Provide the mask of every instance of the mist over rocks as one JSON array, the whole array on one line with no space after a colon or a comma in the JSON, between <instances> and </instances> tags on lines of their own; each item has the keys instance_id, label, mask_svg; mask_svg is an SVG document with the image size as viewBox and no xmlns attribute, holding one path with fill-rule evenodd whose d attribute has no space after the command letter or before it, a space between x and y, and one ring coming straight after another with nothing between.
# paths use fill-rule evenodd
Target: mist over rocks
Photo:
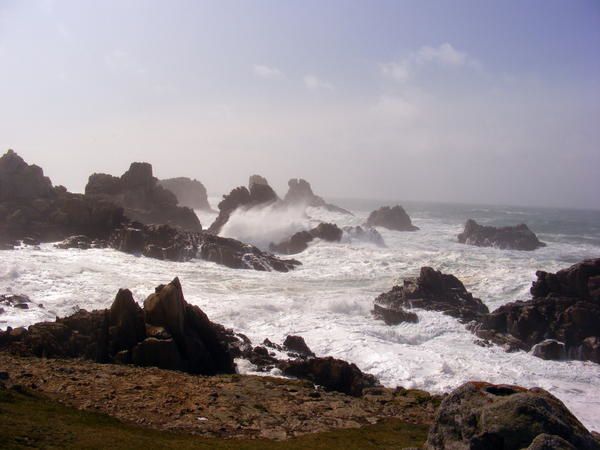
<instances>
[{"instance_id":1,"label":"mist over rocks","mask_svg":"<svg viewBox=\"0 0 600 450\"><path fill-rule=\"evenodd\" d=\"M466 223L463 232L458 235L458 242L465 244L484 247L494 247L502 249L511 249L528 251L532 251L547 245L540 241L534 233L528 228L526 224L521 224L514 226L501 227L499 228L481 225L472 219L469 219Z\"/></svg>"},{"instance_id":2,"label":"mist over rocks","mask_svg":"<svg viewBox=\"0 0 600 450\"><path fill-rule=\"evenodd\" d=\"M152 166L148 163L134 162L126 172L120 177L99 173L95 173L91 175L85 188L85 193L87 197L100 199L111 202L124 208L125 215L130 219L147 224L167 224L191 231L201 231L202 227L198 218L192 209L178 205L177 197L173 192L161 186L157 178L153 176Z\"/></svg>"},{"instance_id":3,"label":"mist over rocks","mask_svg":"<svg viewBox=\"0 0 600 450\"><path fill-rule=\"evenodd\" d=\"M160 186L172 192L176 197L179 205L194 209L209 211L213 211L208 201L207 192L205 186L198 180L185 177L172 178L159 180Z\"/></svg>"},{"instance_id":4,"label":"mist over rocks","mask_svg":"<svg viewBox=\"0 0 600 450\"><path fill-rule=\"evenodd\" d=\"M288 191L282 201L287 205L303 205L306 207L321 207L330 211L349 215L353 215L351 212L332 204L327 203L324 199L316 195L315 195L309 182L301 178L293 178L288 181Z\"/></svg>"},{"instance_id":5,"label":"mist over rocks","mask_svg":"<svg viewBox=\"0 0 600 450\"><path fill-rule=\"evenodd\" d=\"M293 235L288 239L278 244L271 243L270 250L279 253L288 255L300 253L308 248L308 244L313 240L317 238L330 242L339 242L342 238L343 232L337 225L329 223L320 223L319 225L308 231L301 231Z\"/></svg>"},{"instance_id":6,"label":"mist over rocks","mask_svg":"<svg viewBox=\"0 0 600 450\"><path fill-rule=\"evenodd\" d=\"M371 212L367 220L366 225L370 227L374 227L378 226L397 231L416 231L420 229L413 225L410 218L404 209L401 206L397 205L393 207L385 206Z\"/></svg>"}]
</instances>

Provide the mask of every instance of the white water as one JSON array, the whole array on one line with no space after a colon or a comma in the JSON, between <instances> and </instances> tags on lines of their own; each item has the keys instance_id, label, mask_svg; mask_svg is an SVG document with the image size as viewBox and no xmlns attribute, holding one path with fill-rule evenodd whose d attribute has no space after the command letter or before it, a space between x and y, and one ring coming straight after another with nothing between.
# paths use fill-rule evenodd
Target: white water
<instances>
[{"instance_id":1,"label":"white water","mask_svg":"<svg viewBox=\"0 0 600 450\"><path fill-rule=\"evenodd\" d=\"M40 248L0 252L0 293L23 293L45 306L22 310L6 307L0 318L0 328L19 326L70 314L78 307L89 309L108 307L120 286L129 288L140 303L158 285L179 275L187 301L200 306L212 319L247 335L256 344L267 338L280 343L287 334L300 334L317 355L331 355L356 363L361 369L375 375L386 385L412 387L438 392L451 390L469 379L542 387L560 398L588 428L600 431L600 365L587 362L566 362L544 361L523 352L507 354L498 347L484 348L475 344L476 338L454 319L436 312L419 311L419 323L388 326L371 318L370 311L374 298L405 277L416 275L421 266L428 265L459 277L471 291L492 309L512 300L529 298L528 290L536 269L555 271L583 258L598 256L600 248L595 240L582 235L575 239L548 234L539 234L550 245L534 252L521 252L466 246L455 242L464 220L442 220L430 214L408 210L420 232L404 233L380 230L388 247L381 248L365 243L312 243L308 250L296 256L304 265L290 273L269 273L229 269L203 261L175 263L127 255L111 250L57 250L47 243ZM268 214L247 219L250 226L244 228L242 216L225 229L227 235L265 243L271 234L279 236L282 230L290 229L289 223L279 226L277 218ZM362 224L367 213L362 211L353 217L310 209L312 220L302 219L291 225L295 228L309 227L321 220L332 221L341 226ZM211 218L204 215L201 223L208 224Z\"/></svg>"}]
</instances>

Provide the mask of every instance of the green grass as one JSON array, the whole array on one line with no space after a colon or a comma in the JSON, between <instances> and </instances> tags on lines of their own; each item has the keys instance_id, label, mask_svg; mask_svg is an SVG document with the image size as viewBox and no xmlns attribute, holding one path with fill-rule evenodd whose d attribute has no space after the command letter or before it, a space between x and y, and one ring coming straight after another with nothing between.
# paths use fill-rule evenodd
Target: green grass
<instances>
[{"instance_id":1,"label":"green grass","mask_svg":"<svg viewBox=\"0 0 600 450\"><path fill-rule=\"evenodd\" d=\"M33 394L0 389L0 448L7 449L40 448L51 449L77 448L94 449L242 449L346 449L399 449L412 446L421 446L425 441L428 427L423 425L412 425L392 419L358 429L339 430L306 435L281 442L265 440L232 440L196 437L192 435L152 430L123 423L106 415L78 410Z\"/></svg>"}]
</instances>

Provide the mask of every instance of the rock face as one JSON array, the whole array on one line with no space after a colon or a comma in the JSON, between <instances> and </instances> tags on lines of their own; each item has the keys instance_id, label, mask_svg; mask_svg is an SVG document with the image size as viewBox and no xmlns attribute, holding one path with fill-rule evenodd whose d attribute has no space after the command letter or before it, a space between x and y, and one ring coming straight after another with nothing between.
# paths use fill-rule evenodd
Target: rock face
<instances>
[{"instance_id":1,"label":"rock face","mask_svg":"<svg viewBox=\"0 0 600 450\"><path fill-rule=\"evenodd\" d=\"M176 197L179 205L194 209L210 211L212 210L208 201L206 188L199 180L183 177L177 177L158 181L160 186L172 192Z\"/></svg>"},{"instance_id":2,"label":"rock face","mask_svg":"<svg viewBox=\"0 0 600 450\"><path fill-rule=\"evenodd\" d=\"M302 205L305 207L321 207L333 212L336 212L349 215L353 215L352 213L344 209L326 202L320 197L313 193L310 183L300 177L299 179L290 179L288 182L289 189L284 198L283 202L287 205L293 206Z\"/></svg>"},{"instance_id":3,"label":"rock face","mask_svg":"<svg viewBox=\"0 0 600 450\"><path fill-rule=\"evenodd\" d=\"M557 448L575 448L585 450L600 450L600 444L580 422L575 418L562 402L543 389L537 388L527 389L515 386L497 385L481 382L469 382L455 390L443 400L429 433L425 448L431 450L455 449L460 450L507 450ZM562 445L548 447L553 442Z\"/></svg>"},{"instance_id":4,"label":"rock face","mask_svg":"<svg viewBox=\"0 0 600 450\"><path fill-rule=\"evenodd\" d=\"M418 323L418 316L413 312L405 311L402 307L398 306L390 307L385 307L375 303L374 308L372 312L374 318L379 320L383 320L387 325L395 325L406 322L409 323Z\"/></svg>"},{"instance_id":5,"label":"rock face","mask_svg":"<svg viewBox=\"0 0 600 450\"><path fill-rule=\"evenodd\" d=\"M374 211L370 213L366 224L371 227L378 226L397 231L417 231L419 228L413 225L409 216L401 206L397 205L393 207L386 206Z\"/></svg>"},{"instance_id":6,"label":"rock face","mask_svg":"<svg viewBox=\"0 0 600 450\"><path fill-rule=\"evenodd\" d=\"M41 168L34 165L29 165L13 151L9 150L0 160L0 248L11 249L17 240L31 238L37 242L57 241L71 235L84 234L93 238L106 238L113 229L125 221L122 208L105 201L94 199L81 195L68 193L63 186L53 187L49 178L45 177Z\"/></svg>"},{"instance_id":7,"label":"rock face","mask_svg":"<svg viewBox=\"0 0 600 450\"><path fill-rule=\"evenodd\" d=\"M8 329L0 334L0 348L19 354L53 358L80 357L98 362L132 363L141 366L152 366L198 374L235 373L233 359L227 343L231 338L232 332L210 321L200 309L187 303L184 298L180 282L176 277L170 284L157 286L155 293L147 297L142 310L134 300L130 291L125 289L119 291L110 309L90 312L83 310L54 322L38 323L26 329Z\"/></svg>"},{"instance_id":8,"label":"rock face","mask_svg":"<svg viewBox=\"0 0 600 450\"><path fill-rule=\"evenodd\" d=\"M84 192L87 197L109 201L124 208L125 214L130 219L147 224L167 224L191 231L202 231L201 223L191 208L178 206L178 201L176 195L159 184L158 179L153 176L152 166L148 163L134 162L126 172L120 177L116 177L106 174L96 173L90 176Z\"/></svg>"},{"instance_id":9,"label":"rock face","mask_svg":"<svg viewBox=\"0 0 600 450\"><path fill-rule=\"evenodd\" d=\"M347 226L343 228L344 238L349 240L351 243L352 241L367 242L373 244L379 247L387 247L381 235L375 228L369 227L364 228L360 226Z\"/></svg>"},{"instance_id":10,"label":"rock face","mask_svg":"<svg viewBox=\"0 0 600 450\"><path fill-rule=\"evenodd\" d=\"M465 225L464 231L458 235L458 241L465 244L486 247L496 247L502 249L510 249L531 251L547 245L540 241L534 233L524 224L511 227L504 227L498 228L480 225L470 218Z\"/></svg>"},{"instance_id":11,"label":"rock face","mask_svg":"<svg viewBox=\"0 0 600 450\"><path fill-rule=\"evenodd\" d=\"M316 238L331 242L338 242L341 240L343 232L337 225L329 223L320 223L318 226L308 231L301 231L294 234L289 239L278 244L270 244L270 250L277 253L289 255L299 253L307 249L309 242Z\"/></svg>"},{"instance_id":12,"label":"rock face","mask_svg":"<svg viewBox=\"0 0 600 450\"><path fill-rule=\"evenodd\" d=\"M269 185L266 179L258 175L252 175L249 180L249 187L240 186L232 190L228 195L224 195L222 201L218 204L219 214L208 230L208 232L215 235L219 234L223 227L227 222L234 211L239 208L249 209L258 206L265 206L277 202L279 199L277 195Z\"/></svg>"},{"instance_id":13,"label":"rock face","mask_svg":"<svg viewBox=\"0 0 600 450\"><path fill-rule=\"evenodd\" d=\"M455 276L441 273L429 267L422 267L418 279L405 279L402 286L395 286L388 292L382 294L375 299L375 305L379 307L373 311L374 315L385 320L386 313L389 317L401 317L407 313L401 308L421 308L427 310L439 311L456 318L463 322L467 322L481 318L484 314L488 313L488 309L480 299L474 297ZM392 323L397 321L389 319Z\"/></svg>"},{"instance_id":14,"label":"rock face","mask_svg":"<svg viewBox=\"0 0 600 450\"><path fill-rule=\"evenodd\" d=\"M482 317L480 324L475 326L474 330L478 336L503 346L508 350L531 350L534 345L540 344L533 355L546 358L561 359L565 357L571 359L590 360L600 364L600 295L598 284L600 278L600 258L581 262L554 274L541 271L537 271L537 279L530 290L534 298L528 301L520 301L509 303ZM559 341L552 345L547 340Z\"/></svg>"}]
</instances>

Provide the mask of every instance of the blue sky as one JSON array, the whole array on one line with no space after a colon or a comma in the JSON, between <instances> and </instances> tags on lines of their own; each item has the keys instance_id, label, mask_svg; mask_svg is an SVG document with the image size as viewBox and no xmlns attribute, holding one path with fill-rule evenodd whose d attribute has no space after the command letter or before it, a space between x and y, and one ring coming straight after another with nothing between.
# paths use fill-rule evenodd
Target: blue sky
<instances>
[{"instance_id":1,"label":"blue sky","mask_svg":"<svg viewBox=\"0 0 600 450\"><path fill-rule=\"evenodd\" d=\"M515 204L600 208L600 1L214 1L0 1L0 149L13 148L29 161L41 165L55 182L80 191L93 171L121 174L134 159L152 162L158 177L185 175L200 179L217 195L245 182L251 173L263 173L282 194L289 177L305 176L325 196Z\"/></svg>"}]
</instances>

